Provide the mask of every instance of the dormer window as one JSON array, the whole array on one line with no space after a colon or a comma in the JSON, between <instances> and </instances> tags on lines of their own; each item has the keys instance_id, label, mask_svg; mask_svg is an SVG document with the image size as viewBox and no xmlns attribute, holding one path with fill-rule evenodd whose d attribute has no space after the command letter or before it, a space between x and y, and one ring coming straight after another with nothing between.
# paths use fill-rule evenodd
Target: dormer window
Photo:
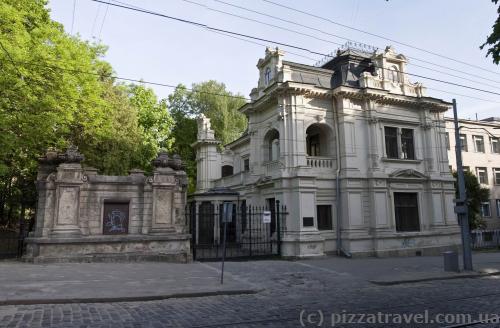
<instances>
[{"instance_id":1,"label":"dormer window","mask_svg":"<svg viewBox=\"0 0 500 328\"><path fill-rule=\"evenodd\" d=\"M271 68L269 67L267 67L265 71L264 78L265 84L266 86L269 85L269 84L271 80Z\"/></svg>"},{"instance_id":2,"label":"dormer window","mask_svg":"<svg viewBox=\"0 0 500 328\"><path fill-rule=\"evenodd\" d=\"M396 66L393 66L389 68L388 73L388 77L389 81L390 81L394 83L399 83L399 74L398 70Z\"/></svg>"}]
</instances>

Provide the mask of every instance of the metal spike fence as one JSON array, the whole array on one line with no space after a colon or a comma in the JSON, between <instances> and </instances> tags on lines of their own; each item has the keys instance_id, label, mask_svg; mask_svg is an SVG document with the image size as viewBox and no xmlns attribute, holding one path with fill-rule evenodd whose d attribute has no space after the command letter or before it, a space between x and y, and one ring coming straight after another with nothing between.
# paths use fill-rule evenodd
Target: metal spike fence
<instances>
[{"instance_id":1,"label":"metal spike fence","mask_svg":"<svg viewBox=\"0 0 500 328\"><path fill-rule=\"evenodd\" d=\"M264 206L248 206L240 204L233 205L233 218L231 223L227 223L226 232L226 259L238 259L281 256L281 240L286 229L285 225L287 213L287 209L277 201L276 206L270 209ZM216 260L222 257L223 234L222 213L222 204L214 204L210 202L202 202L198 205L192 204L187 208L186 214L189 221L192 236L191 243L194 260ZM271 219L269 223L265 223L263 217L266 212L271 214Z\"/></svg>"}]
</instances>

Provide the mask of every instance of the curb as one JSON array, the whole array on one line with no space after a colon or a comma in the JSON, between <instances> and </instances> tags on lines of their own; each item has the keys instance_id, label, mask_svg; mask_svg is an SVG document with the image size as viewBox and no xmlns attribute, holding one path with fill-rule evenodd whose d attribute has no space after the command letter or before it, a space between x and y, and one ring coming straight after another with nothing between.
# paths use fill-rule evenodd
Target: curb
<instances>
[{"instance_id":1,"label":"curb","mask_svg":"<svg viewBox=\"0 0 500 328\"><path fill-rule=\"evenodd\" d=\"M70 298L66 299L62 298L56 299L28 299L24 300L20 299L14 300L0 300L0 306L13 305L30 305L53 304L91 303L106 303L129 302L134 302L155 301L168 299L189 298L210 297L214 296L237 295L248 295L257 294L263 290L230 290L228 291L196 292L194 293L178 293L166 295L139 296L123 297L82 298Z\"/></svg>"},{"instance_id":2,"label":"curb","mask_svg":"<svg viewBox=\"0 0 500 328\"><path fill-rule=\"evenodd\" d=\"M500 271L496 271L498 272L484 273L481 272L468 274L459 275L445 276L441 276L422 278L408 279L389 281L371 280L367 280L371 283L376 285L387 286L403 284L410 283L424 282L428 281L451 280L458 279L477 278L500 275Z\"/></svg>"}]
</instances>

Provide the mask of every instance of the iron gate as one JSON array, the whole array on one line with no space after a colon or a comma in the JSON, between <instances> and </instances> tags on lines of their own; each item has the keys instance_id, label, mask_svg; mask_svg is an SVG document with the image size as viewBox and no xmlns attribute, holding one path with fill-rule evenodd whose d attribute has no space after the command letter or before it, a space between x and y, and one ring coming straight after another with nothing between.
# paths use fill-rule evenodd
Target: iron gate
<instances>
[{"instance_id":1,"label":"iron gate","mask_svg":"<svg viewBox=\"0 0 500 328\"><path fill-rule=\"evenodd\" d=\"M239 259L277 256L281 256L281 239L285 228L286 206L281 206L277 200L275 206L269 207L246 206L245 202L233 205L233 218L231 223L226 223L226 259ZM219 203L215 204L209 201L198 203L191 203L187 212L192 234L191 244L194 260L214 260L222 257L223 245L223 234L222 211L223 205ZM271 213L270 223L265 223L263 217L266 211Z\"/></svg>"},{"instance_id":2,"label":"iron gate","mask_svg":"<svg viewBox=\"0 0 500 328\"><path fill-rule=\"evenodd\" d=\"M0 228L0 259L4 259L21 257L23 252L24 244L24 233L22 229L16 229Z\"/></svg>"}]
</instances>

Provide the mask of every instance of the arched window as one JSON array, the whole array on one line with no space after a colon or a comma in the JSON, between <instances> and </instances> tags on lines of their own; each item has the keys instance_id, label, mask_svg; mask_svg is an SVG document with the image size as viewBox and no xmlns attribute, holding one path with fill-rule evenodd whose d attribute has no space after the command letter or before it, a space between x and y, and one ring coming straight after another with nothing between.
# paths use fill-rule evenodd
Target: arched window
<instances>
[{"instance_id":1,"label":"arched window","mask_svg":"<svg viewBox=\"0 0 500 328\"><path fill-rule=\"evenodd\" d=\"M223 165L221 168L221 177L226 177L232 175L233 175L233 166L229 165Z\"/></svg>"},{"instance_id":2,"label":"arched window","mask_svg":"<svg viewBox=\"0 0 500 328\"><path fill-rule=\"evenodd\" d=\"M275 161L279 160L280 155L279 136L279 132L275 129L271 129L273 130L268 131L265 136L264 139L264 161Z\"/></svg>"},{"instance_id":3,"label":"arched window","mask_svg":"<svg viewBox=\"0 0 500 328\"><path fill-rule=\"evenodd\" d=\"M333 135L329 126L325 124L316 123L309 126L306 131L306 151L308 156L331 156L333 153L333 139L332 141Z\"/></svg>"}]
</instances>

